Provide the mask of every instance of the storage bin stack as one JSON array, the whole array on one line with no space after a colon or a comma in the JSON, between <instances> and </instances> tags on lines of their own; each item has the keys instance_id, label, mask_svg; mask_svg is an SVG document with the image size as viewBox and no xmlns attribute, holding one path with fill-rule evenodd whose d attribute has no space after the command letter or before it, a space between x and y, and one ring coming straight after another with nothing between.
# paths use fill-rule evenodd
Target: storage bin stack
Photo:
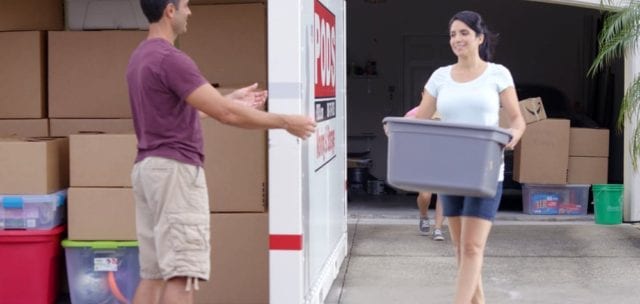
<instances>
[{"instance_id":1,"label":"storage bin stack","mask_svg":"<svg viewBox=\"0 0 640 304\"><path fill-rule=\"evenodd\" d=\"M73 303L106 302L131 302L139 279L139 267L135 228L135 210L130 175L136 152L136 139L134 134L69 134L70 181L68 210L69 220L69 230L68 239L64 241L70 295Z\"/></svg>"},{"instance_id":2,"label":"storage bin stack","mask_svg":"<svg viewBox=\"0 0 640 304\"><path fill-rule=\"evenodd\" d=\"M68 143L66 139L49 139L46 105L47 96L46 85L46 44L47 31L64 29L63 0L22 0L3 2L3 8L0 13L0 107L0 161L2 168L0 172L0 258L0 303L55 303L61 279L59 275L62 255L60 240L65 230L66 189L68 185Z\"/></svg>"},{"instance_id":3,"label":"storage bin stack","mask_svg":"<svg viewBox=\"0 0 640 304\"><path fill-rule=\"evenodd\" d=\"M523 184L523 211L528 214L551 215L561 214L572 215L583 215L587 214L590 184L607 184L608 170L609 129L593 129L571 128L569 119L547 119L545 115L534 116L526 108L525 100L520 103L523 114L527 123L527 129L519 144L514 151L514 180ZM538 99L542 110L542 101Z\"/></svg>"},{"instance_id":4,"label":"storage bin stack","mask_svg":"<svg viewBox=\"0 0 640 304\"><path fill-rule=\"evenodd\" d=\"M70 159L70 187L68 193L68 238L64 242L69 290L72 303L131 303L139 278L138 253L135 232L135 211L131 186L130 174L136 151L136 140L134 135L127 88L124 79L129 57L138 44L146 38L148 25L137 0L109 1L83 0L64 0L66 30L48 32L48 109L50 136L68 136Z\"/></svg>"},{"instance_id":5,"label":"storage bin stack","mask_svg":"<svg viewBox=\"0 0 640 304\"><path fill-rule=\"evenodd\" d=\"M0 139L0 162L4 168L0 172L0 254L1 258L0 263L0 298L7 303L55 303L60 283L59 269L61 263L62 251L60 245L60 240L65 229L66 189L68 185L67 171L68 165L68 144L66 139L38 138L40 139Z\"/></svg>"}]
</instances>

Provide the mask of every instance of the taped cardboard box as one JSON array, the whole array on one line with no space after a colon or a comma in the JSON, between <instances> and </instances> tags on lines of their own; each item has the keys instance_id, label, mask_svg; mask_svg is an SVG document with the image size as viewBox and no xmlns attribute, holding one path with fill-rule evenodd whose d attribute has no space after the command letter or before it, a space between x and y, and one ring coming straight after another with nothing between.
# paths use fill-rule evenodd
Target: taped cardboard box
<instances>
[{"instance_id":1,"label":"taped cardboard box","mask_svg":"<svg viewBox=\"0 0 640 304\"><path fill-rule=\"evenodd\" d=\"M147 31L67 31L63 32L49 32L49 71L49 118L131 118L128 90L125 77L126 69L131 53L146 37Z\"/></svg>"},{"instance_id":2,"label":"taped cardboard box","mask_svg":"<svg viewBox=\"0 0 640 304\"><path fill-rule=\"evenodd\" d=\"M131 188L87 188L71 187L68 191L68 237L72 240L136 240L135 217L135 206L133 192Z\"/></svg>"},{"instance_id":3,"label":"taped cardboard box","mask_svg":"<svg viewBox=\"0 0 640 304\"><path fill-rule=\"evenodd\" d=\"M69 150L67 138L30 138L24 139L9 138L0 140L0 186L0 194L16 194L20 195L29 194L39 195L52 193L68 187L69 183Z\"/></svg>"},{"instance_id":4,"label":"taped cardboard box","mask_svg":"<svg viewBox=\"0 0 640 304\"><path fill-rule=\"evenodd\" d=\"M254 82L265 83L267 78L266 5L258 2L253 4L203 5L191 7L192 15L189 20L189 31L180 37L179 45L196 63L206 79L222 86L245 86Z\"/></svg>"},{"instance_id":5,"label":"taped cardboard box","mask_svg":"<svg viewBox=\"0 0 640 304\"><path fill-rule=\"evenodd\" d=\"M45 37L43 32L35 31L25 32L0 32L0 67L0 114L0 118L18 119L27 118L46 118L46 111L46 84Z\"/></svg>"},{"instance_id":6,"label":"taped cardboard box","mask_svg":"<svg viewBox=\"0 0 640 304\"><path fill-rule=\"evenodd\" d=\"M211 217L211 264L212 274L210 280L206 282L200 282L200 290L195 293L195 304L232 304L269 303L269 262L268 213L225 213L217 214L213 213Z\"/></svg>"},{"instance_id":7,"label":"taped cardboard box","mask_svg":"<svg viewBox=\"0 0 640 304\"><path fill-rule=\"evenodd\" d=\"M513 179L521 183L544 184L566 184L569 156L569 143L570 121L565 119L546 119L528 125L524 134L514 152L514 168Z\"/></svg>"},{"instance_id":8,"label":"taped cardboard box","mask_svg":"<svg viewBox=\"0 0 640 304\"><path fill-rule=\"evenodd\" d=\"M135 134L73 134L69 136L70 172L70 185L73 187L131 187L131 172L137 153L137 140Z\"/></svg>"},{"instance_id":9,"label":"taped cardboard box","mask_svg":"<svg viewBox=\"0 0 640 304\"><path fill-rule=\"evenodd\" d=\"M528 124L542 120L547 118L545 110L543 104L541 97L535 97L526 99L520 101L519 104L524 120Z\"/></svg>"},{"instance_id":10,"label":"taped cardboard box","mask_svg":"<svg viewBox=\"0 0 640 304\"><path fill-rule=\"evenodd\" d=\"M608 184L608 157L589 157L569 156L568 179L568 184Z\"/></svg>"},{"instance_id":11,"label":"taped cardboard box","mask_svg":"<svg viewBox=\"0 0 640 304\"><path fill-rule=\"evenodd\" d=\"M609 157L609 129L570 128L570 148L569 155L572 156L595 157Z\"/></svg>"},{"instance_id":12,"label":"taped cardboard box","mask_svg":"<svg viewBox=\"0 0 640 304\"><path fill-rule=\"evenodd\" d=\"M135 131L132 119L49 119L49 128L51 136L59 136L61 137L79 133L117 133L115 134L129 133L133 134Z\"/></svg>"},{"instance_id":13,"label":"taped cardboard box","mask_svg":"<svg viewBox=\"0 0 640 304\"><path fill-rule=\"evenodd\" d=\"M0 137L45 137L49 136L48 119L0 119Z\"/></svg>"},{"instance_id":14,"label":"taped cardboard box","mask_svg":"<svg viewBox=\"0 0 640 304\"><path fill-rule=\"evenodd\" d=\"M64 19L63 0L2 0L2 10L0 10L0 31L19 31L42 30L64 30Z\"/></svg>"},{"instance_id":15,"label":"taped cardboard box","mask_svg":"<svg viewBox=\"0 0 640 304\"><path fill-rule=\"evenodd\" d=\"M540 97L533 97L535 98L530 98L519 101L519 107L526 124L529 124L538 121L543 120L547 118L542 101ZM507 114L503 108L500 108L499 113L499 126L503 128L508 128L509 126Z\"/></svg>"},{"instance_id":16,"label":"taped cardboard box","mask_svg":"<svg viewBox=\"0 0 640 304\"><path fill-rule=\"evenodd\" d=\"M265 130L247 130L224 125L212 119L204 119L202 123L204 138L204 146L205 159L204 166L209 194L211 212L262 212L266 211L267 167L267 136Z\"/></svg>"}]
</instances>

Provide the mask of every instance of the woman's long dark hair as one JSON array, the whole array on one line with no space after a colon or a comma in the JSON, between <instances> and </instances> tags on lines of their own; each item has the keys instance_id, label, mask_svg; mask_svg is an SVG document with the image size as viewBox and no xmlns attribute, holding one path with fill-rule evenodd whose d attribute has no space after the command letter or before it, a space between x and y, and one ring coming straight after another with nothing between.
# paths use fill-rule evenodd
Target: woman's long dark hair
<instances>
[{"instance_id":1,"label":"woman's long dark hair","mask_svg":"<svg viewBox=\"0 0 640 304\"><path fill-rule=\"evenodd\" d=\"M497 42L498 35L491 32L483 20L480 14L473 11L460 11L454 15L451 19L449 23L449 29L452 23L457 20L463 22L470 28L478 35L483 34L485 39L479 48L479 54L482 59L486 61L492 61L495 50L495 46Z\"/></svg>"}]
</instances>

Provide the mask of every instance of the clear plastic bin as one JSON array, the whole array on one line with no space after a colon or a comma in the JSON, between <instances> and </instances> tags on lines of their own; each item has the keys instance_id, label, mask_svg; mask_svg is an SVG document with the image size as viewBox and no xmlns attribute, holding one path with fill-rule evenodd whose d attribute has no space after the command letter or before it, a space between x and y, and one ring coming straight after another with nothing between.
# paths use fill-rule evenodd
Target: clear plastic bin
<instances>
[{"instance_id":1,"label":"clear plastic bin","mask_svg":"<svg viewBox=\"0 0 640 304\"><path fill-rule=\"evenodd\" d=\"M63 222L66 211L66 205L67 189L46 195L0 195L0 229L16 229L39 230L47 230L59 225Z\"/></svg>"},{"instance_id":2,"label":"clear plastic bin","mask_svg":"<svg viewBox=\"0 0 640 304\"><path fill-rule=\"evenodd\" d=\"M131 303L137 286L140 280L139 274L138 247L137 241L77 241L65 240L61 242L65 250L67 274L72 303Z\"/></svg>"},{"instance_id":3,"label":"clear plastic bin","mask_svg":"<svg viewBox=\"0 0 640 304\"><path fill-rule=\"evenodd\" d=\"M410 191L427 191L443 194L488 197L494 196L496 192L498 176L502 164L504 146L508 143L511 137L509 132L501 128L416 119L393 117L387 117L383 121L388 127L388 145L387 182L395 187Z\"/></svg>"},{"instance_id":4,"label":"clear plastic bin","mask_svg":"<svg viewBox=\"0 0 640 304\"><path fill-rule=\"evenodd\" d=\"M558 214L571 215L583 215L587 214L587 206L590 185L573 184L571 185L555 185L533 184L523 184L522 191L523 212L527 214L546 215L554 215Z\"/></svg>"}]
</instances>

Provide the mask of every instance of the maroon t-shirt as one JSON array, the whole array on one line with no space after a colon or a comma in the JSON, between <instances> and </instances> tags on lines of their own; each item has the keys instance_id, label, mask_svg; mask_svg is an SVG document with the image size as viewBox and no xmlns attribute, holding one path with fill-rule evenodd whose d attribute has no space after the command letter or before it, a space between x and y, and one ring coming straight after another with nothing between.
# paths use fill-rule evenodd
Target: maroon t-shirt
<instances>
[{"instance_id":1,"label":"maroon t-shirt","mask_svg":"<svg viewBox=\"0 0 640 304\"><path fill-rule=\"evenodd\" d=\"M163 157L198 166L202 166L204 160L202 131L198 111L186 102L186 97L199 87L207 82L191 58L164 39L157 38L143 41L133 52L129 62L126 75L129 91L129 95L135 131L138 139L136 163L148 156Z\"/></svg>"}]
</instances>

